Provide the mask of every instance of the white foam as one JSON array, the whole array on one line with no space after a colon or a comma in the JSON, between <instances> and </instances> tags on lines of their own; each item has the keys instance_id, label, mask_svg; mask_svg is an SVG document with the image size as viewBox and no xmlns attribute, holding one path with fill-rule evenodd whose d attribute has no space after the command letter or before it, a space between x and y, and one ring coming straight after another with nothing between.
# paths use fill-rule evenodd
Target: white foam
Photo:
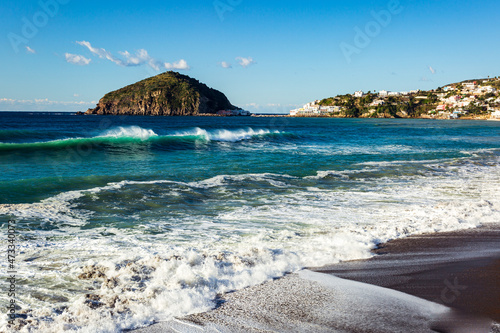
<instances>
[{"instance_id":1,"label":"white foam","mask_svg":"<svg viewBox=\"0 0 500 333\"><path fill-rule=\"evenodd\" d=\"M401 145L382 145L378 146L352 145L340 145L338 146L330 144L326 144L322 145L314 144L309 145L305 144L301 144L300 148L297 152L297 148L294 144L287 147L279 147L283 150L294 150L294 154L310 156L311 153L318 154L324 156L341 156L364 155L381 155L394 154L395 152L407 154L412 153L422 152L424 149L416 147Z\"/></svg>"},{"instance_id":2,"label":"white foam","mask_svg":"<svg viewBox=\"0 0 500 333\"><path fill-rule=\"evenodd\" d=\"M287 184L282 181L277 180L277 178L284 179L296 179L297 177L286 175L281 175L269 173L265 173L261 174L253 174L231 175L220 175L204 180L195 182L191 182L186 185L197 187L201 187L208 188L221 186L233 183L249 181L264 181L276 187L287 187Z\"/></svg>"},{"instance_id":3,"label":"white foam","mask_svg":"<svg viewBox=\"0 0 500 333\"><path fill-rule=\"evenodd\" d=\"M260 283L306 266L319 266L343 260L371 257L370 249L377 243L413 234L471 228L487 222L500 220L500 200L498 196L499 168L476 165L450 166L450 171L442 177L395 178L388 184L385 179L376 179L348 190L292 187L303 180L295 177L272 174L254 174L216 177L197 182L186 183L164 180L144 182L125 181L87 190L67 192L33 205L0 205L0 214L35 216L48 221L73 222L61 230L33 231L26 234L34 240L22 244L23 252L19 258L21 274L27 278L27 284L19 287L23 308L31 308L35 318L50 317L52 321L41 321L38 331L61 332L72 327L83 332L112 332L211 308L216 294ZM224 188L239 196L240 184L263 181L275 187L289 187L286 192L245 193L252 204L243 206L229 195L220 201L217 215L195 216L188 214L171 225L169 232L158 234L143 233L141 229L121 229L113 227L81 228L77 221L85 222L90 218L78 209L78 201L91 194L97 200L108 191L116 191L126 186L165 185L165 191L181 191L185 188L200 189ZM57 303L30 296L32 291L42 292L68 298L67 311L57 316L51 312ZM106 277L89 280L75 279L87 266L99 266ZM89 293L100 295L101 308L91 309L85 302L89 287L95 289ZM5 330L5 321L0 321L0 330ZM77 293L70 293L66 290L81 290ZM54 285L65 286L55 290ZM102 234L115 234L107 238Z\"/></svg>"},{"instance_id":4,"label":"white foam","mask_svg":"<svg viewBox=\"0 0 500 333\"><path fill-rule=\"evenodd\" d=\"M212 141L235 142L244 140L248 140L254 137L259 136L270 134L279 134L279 131L273 131L266 129L255 129L249 128L245 129L229 130L224 129L216 130L209 131L201 128L195 128L190 130L184 131L175 132L172 136L196 136L203 137L207 141Z\"/></svg>"},{"instance_id":5,"label":"white foam","mask_svg":"<svg viewBox=\"0 0 500 333\"><path fill-rule=\"evenodd\" d=\"M406 161L402 160L394 161L374 161L357 163L356 165L363 166L363 165L370 166L376 166L381 167L394 166L401 165L414 164L435 163L449 161L445 159L439 159L437 160L420 160Z\"/></svg>"},{"instance_id":6,"label":"white foam","mask_svg":"<svg viewBox=\"0 0 500 333\"><path fill-rule=\"evenodd\" d=\"M127 137L130 138L136 138L140 139L144 141L149 139L152 137L156 137L158 136L153 130L149 129L144 129L138 126L130 126L128 127L119 127L108 130L98 137L102 137L123 138Z\"/></svg>"},{"instance_id":7,"label":"white foam","mask_svg":"<svg viewBox=\"0 0 500 333\"><path fill-rule=\"evenodd\" d=\"M340 171L329 170L325 171L317 171L317 175L315 176L308 176L304 178L309 179L321 179L329 177L336 177L344 180L348 180L349 178L349 174L352 174L352 172L346 171Z\"/></svg>"},{"instance_id":8,"label":"white foam","mask_svg":"<svg viewBox=\"0 0 500 333\"><path fill-rule=\"evenodd\" d=\"M103 191L115 190L119 189L128 184L132 184L135 182L126 181L116 183L111 183L102 187L97 187L86 190L73 191L63 192L53 197L43 200L38 203L28 204L0 204L0 215L10 215L25 219L35 218L42 219L48 222L52 222L67 223L80 226L86 224L89 212L84 212L75 208L74 201L88 194L96 194Z\"/></svg>"}]
</instances>

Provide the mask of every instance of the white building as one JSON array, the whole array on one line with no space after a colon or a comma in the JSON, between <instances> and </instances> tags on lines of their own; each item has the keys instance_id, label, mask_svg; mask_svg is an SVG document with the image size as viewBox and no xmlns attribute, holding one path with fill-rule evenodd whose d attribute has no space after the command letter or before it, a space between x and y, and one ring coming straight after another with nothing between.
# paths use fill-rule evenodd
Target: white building
<instances>
[{"instance_id":1,"label":"white building","mask_svg":"<svg viewBox=\"0 0 500 333\"><path fill-rule=\"evenodd\" d=\"M461 98L460 96L454 95L456 96L452 96L446 99L444 99L445 102L449 104L454 104L460 100Z\"/></svg>"},{"instance_id":2,"label":"white building","mask_svg":"<svg viewBox=\"0 0 500 333\"><path fill-rule=\"evenodd\" d=\"M320 108L320 106L316 105L316 102L312 102L305 104L302 108L291 110L290 113L291 116L311 116L319 114Z\"/></svg>"},{"instance_id":3,"label":"white building","mask_svg":"<svg viewBox=\"0 0 500 333\"><path fill-rule=\"evenodd\" d=\"M380 90L382 91L379 91L379 97L387 97L389 92L384 90Z\"/></svg>"},{"instance_id":4,"label":"white building","mask_svg":"<svg viewBox=\"0 0 500 333\"><path fill-rule=\"evenodd\" d=\"M389 96L397 97L401 95L399 92L389 92L388 95Z\"/></svg>"},{"instance_id":5,"label":"white building","mask_svg":"<svg viewBox=\"0 0 500 333\"><path fill-rule=\"evenodd\" d=\"M500 110L494 110L496 111L492 112L490 117L492 118L490 119L500 119Z\"/></svg>"},{"instance_id":6,"label":"white building","mask_svg":"<svg viewBox=\"0 0 500 333\"><path fill-rule=\"evenodd\" d=\"M463 84L464 89L468 90L472 90L471 91L476 89L477 85L477 83L475 82L470 82L472 83L467 83Z\"/></svg>"},{"instance_id":7,"label":"white building","mask_svg":"<svg viewBox=\"0 0 500 333\"><path fill-rule=\"evenodd\" d=\"M337 106L323 106L325 107L320 107L320 113L332 113L339 112L341 111L341 107Z\"/></svg>"},{"instance_id":8,"label":"white building","mask_svg":"<svg viewBox=\"0 0 500 333\"><path fill-rule=\"evenodd\" d=\"M359 98L363 97L364 95L363 91L357 91L354 93L354 97Z\"/></svg>"},{"instance_id":9,"label":"white building","mask_svg":"<svg viewBox=\"0 0 500 333\"><path fill-rule=\"evenodd\" d=\"M382 100L375 100L369 105L372 106L376 106L383 105L386 103Z\"/></svg>"},{"instance_id":10,"label":"white building","mask_svg":"<svg viewBox=\"0 0 500 333\"><path fill-rule=\"evenodd\" d=\"M452 119L457 119L461 117L463 115L465 115L469 112L467 111L462 110L464 109L459 109L454 111L450 114L449 118Z\"/></svg>"},{"instance_id":11,"label":"white building","mask_svg":"<svg viewBox=\"0 0 500 333\"><path fill-rule=\"evenodd\" d=\"M481 88L482 91L486 93L496 93L497 89L492 87L493 86L485 86Z\"/></svg>"},{"instance_id":12,"label":"white building","mask_svg":"<svg viewBox=\"0 0 500 333\"><path fill-rule=\"evenodd\" d=\"M338 106L321 106L317 105L318 101L310 103L309 103L305 105L302 108L291 110L290 113L291 116L323 116L328 115L332 113L340 112L342 108Z\"/></svg>"},{"instance_id":13,"label":"white building","mask_svg":"<svg viewBox=\"0 0 500 333\"><path fill-rule=\"evenodd\" d=\"M306 105L302 108L296 109L290 111L290 115L293 116L309 116L318 115L319 113L319 107L314 107Z\"/></svg>"}]
</instances>

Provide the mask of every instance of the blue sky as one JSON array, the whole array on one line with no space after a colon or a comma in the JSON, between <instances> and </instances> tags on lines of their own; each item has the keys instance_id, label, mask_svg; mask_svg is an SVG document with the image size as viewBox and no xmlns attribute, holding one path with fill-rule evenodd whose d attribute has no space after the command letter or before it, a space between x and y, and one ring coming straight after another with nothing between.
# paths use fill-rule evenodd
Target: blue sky
<instances>
[{"instance_id":1,"label":"blue sky","mask_svg":"<svg viewBox=\"0 0 500 333\"><path fill-rule=\"evenodd\" d=\"M4 0L0 5L0 60L1 64L0 95L0 110L53 110L84 111L95 104L106 93L170 69L191 76L225 93L232 103L255 112L287 113L290 109L313 100L361 90L397 90L430 89L461 80L500 75L498 56L500 52L500 22L497 18L500 6L498 1L338 1L266 1L254 0L158 1L26 0L20 1Z\"/></svg>"}]
</instances>

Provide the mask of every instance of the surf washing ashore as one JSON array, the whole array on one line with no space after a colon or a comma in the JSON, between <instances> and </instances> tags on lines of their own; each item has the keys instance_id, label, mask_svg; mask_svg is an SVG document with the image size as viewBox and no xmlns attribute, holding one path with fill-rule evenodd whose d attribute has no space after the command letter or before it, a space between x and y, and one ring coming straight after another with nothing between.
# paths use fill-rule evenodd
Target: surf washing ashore
<instances>
[{"instance_id":1,"label":"surf washing ashore","mask_svg":"<svg viewBox=\"0 0 500 333\"><path fill-rule=\"evenodd\" d=\"M304 270L264 284L221 296L216 309L208 312L170 320L139 330L134 333L207 332L412 332L494 333L500 331L500 293L499 286L500 240L500 229L498 224L488 224L480 228L412 236L382 244L376 251L378 255L370 259L349 261L311 270Z\"/></svg>"},{"instance_id":2,"label":"surf washing ashore","mask_svg":"<svg viewBox=\"0 0 500 333\"><path fill-rule=\"evenodd\" d=\"M16 320L9 326L7 315L0 318L0 331L41 332L115 332L146 327L160 321L173 322L178 318L222 308L223 299L255 292L258 300L242 297L237 303L269 306L279 298L268 297L267 286L280 285L289 304L308 304L313 312L320 300L336 299L330 306L349 314L352 304L362 304L367 292L382 304L418 327L414 314L428 318L446 311L446 306L404 294L399 294L301 269L305 267L319 267L345 261L371 258L377 244L413 235L469 229L500 221L500 123L485 121L448 121L393 119L356 119L165 117L81 117L70 115L0 113L0 213L3 248L7 248L8 220L16 220L17 241ZM294 302L291 285L303 286L305 280L311 293L301 294ZM362 319L332 316L328 307L322 318L353 321ZM339 288L346 291L343 298L328 298L330 293L338 294ZM7 279L8 262L2 261L2 279ZM291 311L288 316L299 322L303 313ZM0 296L3 307L11 300L6 293ZM252 318L244 318L250 327Z\"/></svg>"}]
</instances>

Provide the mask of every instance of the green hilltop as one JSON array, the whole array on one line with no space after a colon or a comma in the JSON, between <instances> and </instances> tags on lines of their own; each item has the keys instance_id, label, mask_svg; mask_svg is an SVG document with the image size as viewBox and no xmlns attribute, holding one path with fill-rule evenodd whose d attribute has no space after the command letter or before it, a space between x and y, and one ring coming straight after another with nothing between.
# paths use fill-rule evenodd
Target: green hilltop
<instances>
[{"instance_id":1,"label":"green hilltop","mask_svg":"<svg viewBox=\"0 0 500 333\"><path fill-rule=\"evenodd\" d=\"M374 92L339 95L309 103L309 109L303 109L292 110L298 116L312 117L317 116L331 117L374 118L447 118L451 117L477 119L489 118L492 113L500 111L500 79L496 77L484 79L468 80L451 84L428 91L394 92Z\"/></svg>"},{"instance_id":2,"label":"green hilltop","mask_svg":"<svg viewBox=\"0 0 500 333\"><path fill-rule=\"evenodd\" d=\"M239 109L233 106L222 92L211 88L195 79L177 72L169 71L122 88L107 94L100 100L96 108L88 110L85 114L112 115L144 115L167 116L179 116L207 114L214 114L221 110L228 110Z\"/></svg>"}]
</instances>

